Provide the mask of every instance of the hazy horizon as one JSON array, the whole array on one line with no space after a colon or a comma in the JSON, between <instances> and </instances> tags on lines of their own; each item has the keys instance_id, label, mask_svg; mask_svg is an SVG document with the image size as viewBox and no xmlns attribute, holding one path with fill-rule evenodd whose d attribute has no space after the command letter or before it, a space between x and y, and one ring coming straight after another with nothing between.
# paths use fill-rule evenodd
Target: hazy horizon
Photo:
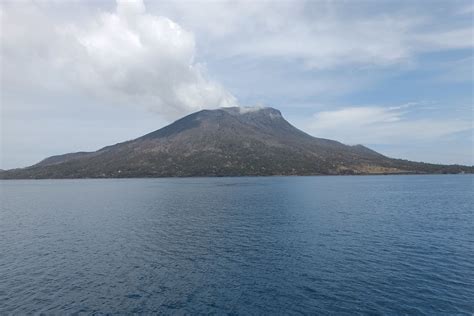
<instances>
[{"instance_id":1,"label":"hazy horizon","mask_svg":"<svg viewBox=\"0 0 474 316\"><path fill-rule=\"evenodd\" d=\"M279 109L289 122L313 136L332 139L348 144L362 144L390 157L434 163L474 165L473 132L473 85L474 7L470 1L426 2L358 2L302 1L260 2L238 1L209 2L101 1L60 3L56 1L34 2L3 1L0 5L1 37L1 170L29 166L49 156L80 151L94 151L105 146L135 138L163 127L186 115L204 108L214 109L224 106L267 106Z\"/></svg>"}]
</instances>

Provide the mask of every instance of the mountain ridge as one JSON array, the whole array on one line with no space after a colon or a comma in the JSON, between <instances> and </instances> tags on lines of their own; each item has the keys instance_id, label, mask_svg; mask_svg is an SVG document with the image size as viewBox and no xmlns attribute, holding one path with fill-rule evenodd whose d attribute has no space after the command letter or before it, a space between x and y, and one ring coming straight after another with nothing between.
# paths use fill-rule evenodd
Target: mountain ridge
<instances>
[{"instance_id":1,"label":"mountain ridge","mask_svg":"<svg viewBox=\"0 0 474 316\"><path fill-rule=\"evenodd\" d=\"M367 174L473 173L473 166L431 164L390 158L362 145L349 146L334 140L314 137L298 129L286 121L279 110L272 108L242 108L234 107L194 112L162 128L137 138L105 147L93 152L79 152L53 156L47 158L30 167L1 171L0 179L85 178L163 177L224 176L314 175Z\"/></svg>"}]
</instances>

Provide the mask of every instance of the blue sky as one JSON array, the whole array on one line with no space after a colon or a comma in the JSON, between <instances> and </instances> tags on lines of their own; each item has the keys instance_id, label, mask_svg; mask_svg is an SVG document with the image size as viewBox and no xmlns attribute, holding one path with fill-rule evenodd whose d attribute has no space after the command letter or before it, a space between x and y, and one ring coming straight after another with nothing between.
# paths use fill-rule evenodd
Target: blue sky
<instances>
[{"instance_id":1,"label":"blue sky","mask_svg":"<svg viewBox=\"0 0 474 316\"><path fill-rule=\"evenodd\" d=\"M76 151L91 150L136 137L159 128L182 116L203 108L217 108L223 106L270 106L278 108L291 123L314 136L334 139L350 144L362 143L389 156L427 162L473 164L473 83L474 7L471 1L188 1L178 2L164 1L12 2L1 2L1 115L1 169L28 166L50 155Z\"/></svg>"}]
</instances>

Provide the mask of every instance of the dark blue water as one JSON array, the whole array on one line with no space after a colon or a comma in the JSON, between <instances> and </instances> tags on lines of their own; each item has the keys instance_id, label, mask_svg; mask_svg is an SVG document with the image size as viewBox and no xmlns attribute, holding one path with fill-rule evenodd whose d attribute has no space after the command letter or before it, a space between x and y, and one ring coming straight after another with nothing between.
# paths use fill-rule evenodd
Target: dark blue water
<instances>
[{"instance_id":1,"label":"dark blue water","mask_svg":"<svg viewBox=\"0 0 474 316\"><path fill-rule=\"evenodd\" d=\"M182 313L287 314L308 313L331 314L467 314L474 314L474 244L473 175L445 176L294 177L246 178L1 181L0 234L0 313L153 313Z\"/></svg>"}]
</instances>

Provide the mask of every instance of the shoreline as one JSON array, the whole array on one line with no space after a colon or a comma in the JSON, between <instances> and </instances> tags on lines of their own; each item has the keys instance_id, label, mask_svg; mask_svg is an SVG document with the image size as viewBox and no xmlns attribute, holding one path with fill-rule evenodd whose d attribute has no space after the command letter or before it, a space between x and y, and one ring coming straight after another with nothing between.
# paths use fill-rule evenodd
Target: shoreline
<instances>
[{"instance_id":1,"label":"shoreline","mask_svg":"<svg viewBox=\"0 0 474 316\"><path fill-rule=\"evenodd\" d=\"M325 174L303 175L260 175L218 176L175 176L153 177L96 177L64 178L0 178L0 181L23 180L116 180L141 179L145 180L162 179L200 179L245 178L259 178L292 177L356 177L379 176L433 176L438 175L442 176L457 175L474 175L474 173L376 173L372 174Z\"/></svg>"}]
</instances>

